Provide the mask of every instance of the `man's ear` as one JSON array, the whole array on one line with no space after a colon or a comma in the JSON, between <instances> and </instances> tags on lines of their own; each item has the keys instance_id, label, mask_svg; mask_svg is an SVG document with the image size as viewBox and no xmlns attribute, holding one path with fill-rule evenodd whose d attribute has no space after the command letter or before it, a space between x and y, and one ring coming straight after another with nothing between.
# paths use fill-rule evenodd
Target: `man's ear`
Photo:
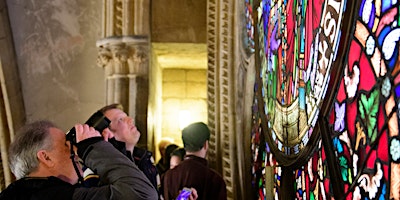
<instances>
[{"instance_id":1,"label":"man's ear","mask_svg":"<svg viewBox=\"0 0 400 200\"><path fill-rule=\"evenodd\" d=\"M42 163L48 167L52 167L54 166L54 162L52 161L51 157L46 150L41 150L37 152L37 157L40 163Z\"/></svg>"},{"instance_id":2,"label":"man's ear","mask_svg":"<svg viewBox=\"0 0 400 200\"><path fill-rule=\"evenodd\" d=\"M203 148L206 150L208 150L209 145L209 141L207 140L206 140L203 145Z\"/></svg>"}]
</instances>

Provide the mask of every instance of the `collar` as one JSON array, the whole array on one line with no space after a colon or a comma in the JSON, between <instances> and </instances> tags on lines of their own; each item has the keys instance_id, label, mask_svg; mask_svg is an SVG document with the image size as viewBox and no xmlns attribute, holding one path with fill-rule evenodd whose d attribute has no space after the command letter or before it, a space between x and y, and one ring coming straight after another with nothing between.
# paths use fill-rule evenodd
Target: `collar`
<instances>
[{"instance_id":1,"label":"collar","mask_svg":"<svg viewBox=\"0 0 400 200\"><path fill-rule=\"evenodd\" d=\"M198 162L203 165L208 166L208 161L204 158L193 155L185 155L184 160L184 161L188 160L192 160L196 162Z\"/></svg>"}]
</instances>

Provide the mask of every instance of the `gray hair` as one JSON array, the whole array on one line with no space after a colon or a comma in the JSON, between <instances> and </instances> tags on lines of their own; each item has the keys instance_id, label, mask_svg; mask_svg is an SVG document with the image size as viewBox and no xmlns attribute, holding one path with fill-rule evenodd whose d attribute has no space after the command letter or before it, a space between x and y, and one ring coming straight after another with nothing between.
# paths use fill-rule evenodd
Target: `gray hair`
<instances>
[{"instance_id":1,"label":"gray hair","mask_svg":"<svg viewBox=\"0 0 400 200\"><path fill-rule=\"evenodd\" d=\"M39 162L37 156L37 152L44 149L47 150L52 148L53 144L52 139L49 133L49 128L57 128L54 123L46 120L41 120L26 125L21 128L16 135L15 139L11 144L9 150L9 161L11 170L16 177L18 179L22 178L35 171L39 167Z\"/></svg>"}]
</instances>

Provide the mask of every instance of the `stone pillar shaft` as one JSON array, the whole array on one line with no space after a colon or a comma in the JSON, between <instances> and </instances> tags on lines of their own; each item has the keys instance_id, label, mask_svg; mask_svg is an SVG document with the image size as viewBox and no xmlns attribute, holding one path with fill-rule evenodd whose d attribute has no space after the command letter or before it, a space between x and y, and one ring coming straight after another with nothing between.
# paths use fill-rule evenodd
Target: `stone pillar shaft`
<instances>
[{"instance_id":1,"label":"stone pillar shaft","mask_svg":"<svg viewBox=\"0 0 400 200\"><path fill-rule=\"evenodd\" d=\"M125 36L121 37L115 37L105 38L97 41L97 47L99 48L98 61L98 65L105 69L107 93L106 98L106 104L119 103L123 105L126 113L130 116L135 118L136 124L142 134L139 144L145 146L147 142L147 115L148 93L148 75L149 61L148 63L149 42L147 37L137 36Z\"/></svg>"}]
</instances>

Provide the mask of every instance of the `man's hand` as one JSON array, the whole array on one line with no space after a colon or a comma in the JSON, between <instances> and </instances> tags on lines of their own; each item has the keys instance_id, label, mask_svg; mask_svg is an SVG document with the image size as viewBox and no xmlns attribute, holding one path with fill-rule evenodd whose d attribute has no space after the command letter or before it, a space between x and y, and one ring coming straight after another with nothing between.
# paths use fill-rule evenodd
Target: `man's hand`
<instances>
[{"instance_id":1,"label":"man's hand","mask_svg":"<svg viewBox=\"0 0 400 200\"><path fill-rule=\"evenodd\" d=\"M197 190L194 188L190 188L192 192L191 191L191 196L190 194L189 200L196 200L198 197Z\"/></svg>"},{"instance_id":2,"label":"man's hand","mask_svg":"<svg viewBox=\"0 0 400 200\"><path fill-rule=\"evenodd\" d=\"M110 140L109 139L114 137L114 135L112 131L111 132L109 128L105 128L102 132L103 139L106 141Z\"/></svg>"},{"instance_id":3,"label":"man's hand","mask_svg":"<svg viewBox=\"0 0 400 200\"><path fill-rule=\"evenodd\" d=\"M75 125L76 135L76 142L78 143L83 140L94 137L98 137L102 135L96 130L92 127L90 127L86 124L77 124Z\"/></svg>"}]
</instances>

